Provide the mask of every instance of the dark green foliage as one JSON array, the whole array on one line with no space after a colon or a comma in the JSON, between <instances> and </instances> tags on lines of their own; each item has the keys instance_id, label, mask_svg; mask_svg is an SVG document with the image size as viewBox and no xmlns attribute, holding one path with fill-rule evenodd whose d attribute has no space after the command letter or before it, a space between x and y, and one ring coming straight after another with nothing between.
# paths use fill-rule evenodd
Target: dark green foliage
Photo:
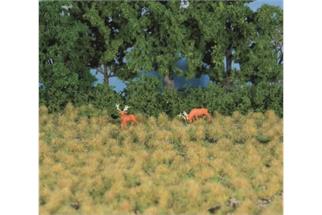
<instances>
[{"instance_id":1,"label":"dark green foliage","mask_svg":"<svg viewBox=\"0 0 322 215\"><path fill-rule=\"evenodd\" d=\"M140 79L134 80L129 83L127 88L125 92L126 98L126 104L131 107L131 111L144 113L144 114L157 116L162 110L162 104L160 103L160 99L162 90L162 86L160 82L157 78L145 77L141 77Z\"/></svg>"},{"instance_id":2,"label":"dark green foliage","mask_svg":"<svg viewBox=\"0 0 322 215\"><path fill-rule=\"evenodd\" d=\"M282 115L282 86L265 85L265 83L261 83L257 86L236 82L228 88L223 87L216 84L212 83L206 88L190 88L180 91L173 89L162 89L162 86L159 80L156 78L143 77L130 83L126 91L125 103L132 106L132 111L136 112L140 112L147 115L157 115L161 112L166 112L170 117L174 117L178 114L183 111L189 112L193 108L204 107L208 108L211 113L217 111L224 114L230 114L235 111L239 111L242 113L246 113L250 111L264 111L270 109L274 110L277 114Z\"/></svg>"},{"instance_id":3,"label":"dark green foliage","mask_svg":"<svg viewBox=\"0 0 322 215\"><path fill-rule=\"evenodd\" d=\"M211 112L217 111L226 114L230 114L234 111L239 111L245 113L252 110L252 105L250 99L250 88L248 85L239 83L236 82L234 85L229 88L222 87L215 84L211 84L208 88L207 93L207 99L209 102L207 106Z\"/></svg>"},{"instance_id":4,"label":"dark green foliage","mask_svg":"<svg viewBox=\"0 0 322 215\"><path fill-rule=\"evenodd\" d=\"M227 114L237 111L244 113L251 111L264 111L270 109L283 116L283 10L277 7L265 5L254 12L247 6L245 1L190 1L190 7L180 10L180 1L170 1L162 2L156 1L112 2L64 1L49 2L43 1L39 3L39 17L39 58L40 82L44 85L39 88L40 103L45 104L50 112L63 110L66 104L70 102L77 106L92 104L93 108L116 116L115 103L131 105L130 111L156 116L163 111L172 118L183 111L189 111L193 108L206 107L212 113L216 111ZM173 88L173 75L180 75L191 78L198 77L202 74L208 74L212 82L207 88L189 88L179 91ZM117 95L108 85L109 78L116 75L129 83L124 95ZM132 80L141 70L146 71L157 70L160 74L162 79L144 78ZM104 85L92 86L95 79L90 73L90 68L96 68L104 77ZM185 73L175 66L177 61L183 57L187 58L188 69ZM240 64L240 70L232 69L233 62Z\"/></svg>"},{"instance_id":5,"label":"dark green foliage","mask_svg":"<svg viewBox=\"0 0 322 215\"><path fill-rule=\"evenodd\" d=\"M52 70L51 77L45 83L44 87L40 89L40 94L42 97L41 102L48 106L49 111L55 111L63 109L69 101L75 103L79 93L78 77L77 73L69 72L67 68L61 63L57 63L52 65L51 72Z\"/></svg>"},{"instance_id":6,"label":"dark green foliage","mask_svg":"<svg viewBox=\"0 0 322 215\"><path fill-rule=\"evenodd\" d=\"M164 89L164 90L161 96L161 100L160 103L162 104L162 108L163 112L170 116L170 117L174 117L184 110L185 110L186 106L185 107L186 103L182 101L182 97L179 92L175 89L172 88L168 89Z\"/></svg>"},{"instance_id":7,"label":"dark green foliage","mask_svg":"<svg viewBox=\"0 0 322 215\"><path fill-rule=\"evenodd\" d=\"M263 81L258 84L252 88L252 92L251 97L252 101L252 105L255 111L264 111L270 109L274 110L278 115L282 116L283 114L283 91L282 84L265 82Z\"/></svg>"},{"instance_id":8,"label":"dark green foliage","mask_svg":"<svg viewBox=\"0 0 322 215\"><path fill-rule=\"evenodd\" d=\"M96 108L102 110L106 110L109 114L116 115L118 114L117 111L115 107L116 104L123 104L123 100L121 96L110 88L108 85L103 84L99 84L91 91L90 96L90 103Z\"/></svg>"},{"instance_id":9,"label":"dark green foliage","mask_svg":"<svg viewBox=\"0 0 322 215\"><path fill-rule=\"evenodd\" d=\"M95 79L90 73L87 60L92 55L93 51L90 47L90 39L88 29L86 25L68 15L68 11L62 7L69 4L67 1L61 1L59 2L40 2L39 25L40 34L39 47L39 59L40 81L43 85L40 91L40 103L48 106L49 111L57 111L62 109L69 102L77 104L88 102L88 94L92 87L92 84Z\"/></svg>"},{"instance_id":10,"label":"dark green foliage","mask_svg":"<svg viewBox=\"0 0 322 215\"><path fill-rule=\"evenodd\" d=\"M252 26L256 29L249 36L249 42L238 50L238 61L241 66L241 78L246 81L249 81L254 84L257 84L262 81L276 83L282 80L283 58L283 18L282 9L273 6L263 5L253 16L254 21Z\"/></svg>"}]
</instances>

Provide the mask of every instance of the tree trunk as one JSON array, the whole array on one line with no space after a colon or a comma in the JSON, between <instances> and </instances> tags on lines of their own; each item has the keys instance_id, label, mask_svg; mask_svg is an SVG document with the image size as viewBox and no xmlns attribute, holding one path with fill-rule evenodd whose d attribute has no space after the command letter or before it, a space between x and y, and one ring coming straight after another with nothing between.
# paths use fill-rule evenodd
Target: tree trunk
<instances>
[{"instance_id":1,"label":"tree trunk","mask_svg":"<svg viewBox=\"0 0 322 215\"><path fill-rule=\"evenodd\" d=\"M174 88L174 80L169 78L171 77L167 74L167 75L164 76L164 84L166 88Z\"/></svg>"},{"instance_id":2,"label":"tree trunk","mask_svg":"<svg viewBox=\"0 0 322 215\"><path fill-rule=\"evenodd\" d=\"M226 76L227 78L231 76L232 64L232 59L233 61L232 57L233 57L232 53L232 49L230 46L226 51Z\"/></svg>"},{"instance_id":3,"label":"tree trunk","mask_svg":"<svg viewBox=\"0 0 322 215\"><path fill-rule=\"evenodd\" d=\"M105 65L103 65L103 72L102 70L103 78L103 82L105 85L109 85L110 71L110 70L109 66Z\"/></svg>"}]
</instances>

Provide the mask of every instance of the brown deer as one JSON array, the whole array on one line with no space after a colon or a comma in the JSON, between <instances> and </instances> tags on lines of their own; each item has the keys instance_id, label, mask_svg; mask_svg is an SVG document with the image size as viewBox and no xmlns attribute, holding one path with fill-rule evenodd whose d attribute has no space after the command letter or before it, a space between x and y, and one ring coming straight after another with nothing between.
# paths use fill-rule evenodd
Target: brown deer
<instances>
[{"instance_id":1,"label":"brown deer","mask_svg":"<svg viewBox=\"0 0 322 215\"><path fill-rule=\"evenodd\" d=\"M184 110L184 112L179 114L178 116L183 118L190 123L197 119L198 118L205 116L207 117L209 122L211 121L211 117L208 111L208 109L204 108L195 108L191 110L189 114L187 114Z\"/></svg>"},{"instance_id":2,"label":"brown deer","mask_svg":"<svg viewBox=\"0 0 322 215\"><path fill-rule=\"evenodd\" d=\"M135 124L137 123L137 119L135 115L131 114L128 114L127 111L129 107L129 106L126 105L122 111L119 107L119 104L116 104L116 109L118 110L121 122L121 128L123 128L128 125L127 124L131 123L135 123Z\"/></svg>"}]
</instances>

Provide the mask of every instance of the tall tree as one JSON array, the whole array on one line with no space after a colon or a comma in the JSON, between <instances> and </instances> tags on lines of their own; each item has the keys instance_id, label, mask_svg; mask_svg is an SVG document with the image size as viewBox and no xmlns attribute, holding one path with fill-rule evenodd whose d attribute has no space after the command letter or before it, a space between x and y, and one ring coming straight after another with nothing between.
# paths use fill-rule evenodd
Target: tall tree
<instances>
[{"instance_id":1,"label":"tall tree","mask_svg":"<svg viewBox=\"0 0 322 215\"><path fill-rule=\"evenodd\" d=\"M90 74L87 60L93 53L90 47L90 43L87 26L70 16L70 10L72 6L69 1L62 1L58 2L39 2L40 11L39 16L39 28L40 32L39 45L39 59L40 81L42 85L40 92L41 97L40 101L46 104L53 104L49 107L53 110L57 110L64 106L68 101L79 102L85 99L88 92L91 88L94 77Z\"/></svg>"},{"instance_id":2,"label":"tall tree","mask_svg":"<svg viewBox=\"0 0 322 215\"><path fill-rule=\"evenodd\" d=\"M283 60L283 18L282 9L273 6L263 5L253 16L254 33L249 37L249 41L240 48L238 54L238 59L241 67L243 79L252 83L256 84L262 81L273 82L277 82L281 83L282 78Z\"/></svg>"},{"instance_id":3,"label":"tall tree","mask_svg":"<svg viewBox=\"0 0 322 215\"><path fill-rule=\"evenodd\" d=\"M224 84L230 81L235 73L232 73L233 67L233 63L236 62L236 54L239 49L241 45L245 44L248 40L250 35L254 32L252 26L251 19L252 11L247 5L250 1L230 1L226 2L219 2L217 6L218 8L217 10L220 15L217 19L219 23L220 29L214 39L218 47L218 51L222 54L223 58L217 60L221 60L225 62L225 67L218 81Z\"/></svg>"},{"instance_id":4,"label":"tall tree","mask_svg":"<svg viewBox=\"0 0 322 215\"><path fill-rule=\"evenodd\" d=\"M183 51L185 39L185 30L182 26L185 20L185 14L180 9L180 3L175 1L151 1L147 2L141 3L139 9L141 9L140 13L137 19L133 18L129 20L132 25L130 33L130 34L134 32L135 37L134 40L133 49L125 55L128 61L127 65L129 69L138 72L156 70L163 76L165 85L169 87L173 86L173 75L180 72L176 67L177 61L181 58L181 54Z\"/></svg>"},{"instance_id":5,"label":"tall tree","mask_svg":"<svg viewBox=\"0 0 322 215\"><path fill-rule=\"evenodd\" d=\"M89 64L92 68L96 68L98 72L102 74L104 78L104 84L108 84L109 78L116 76L122 77L127 79L134 76L134 74L126 70L124 59L127 49L133 47L133 37L130 35L136 33L130 32L131 28L130 24L137 25L136 18L138 15L137 3L117 2L111 2L74 2L75 8L72 13L72 15L88 27L91 35L91 46L94 51L94 55L89 60Z\"/></svg>"},{"instance_id":6,"label":"tall tree","mask_svg":"<svg viewBox=\"0 0 322 215\"><path fill-rule=\"evenodd\" d=\"M236 58L235 54L237 47L247 42L249 35L253 33L253 27L251 18L252 12L247 5L250 1L230 1L226 2L218 1L208 1L204 2L196 1L192 1L189 7L191 7L187 14L186 28L186 32L188 32L187 41L189 41L192 46L187 46L187 50L185 53L188 59L189 68L192 68L191 74L197 76L201 74L208 74L212 80L222 84L226 79L230 79L232 75L232 66L233 62Z\"/></svg>"}]
</instances>

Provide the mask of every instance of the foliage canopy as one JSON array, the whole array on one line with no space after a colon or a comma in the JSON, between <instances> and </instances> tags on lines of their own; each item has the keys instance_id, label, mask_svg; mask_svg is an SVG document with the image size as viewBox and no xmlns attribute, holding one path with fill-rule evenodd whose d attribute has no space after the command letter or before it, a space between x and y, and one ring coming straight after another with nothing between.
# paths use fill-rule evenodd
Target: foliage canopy
<instances>
[{"instance_id":1,"label":"foliage canopy","mask_svg":"<svg viewBox=\"0 0 322 215\"><path fill-rule=\"evenodd\" d=\"M169 111L171 101L167 101L167 106L161 104L167 96L175 97L184 103L178 92L172 92L174 75L179 75L191 78L198 77L202 74L208 74L213 83L206 89L187 89L191 97L213 99L216 94L215 101L200 101L193 105L209 104L213 109L227 113L233 112L232 106L245 110L265 110L272 108L281 115L283 103L282 87L283 51L283 10L277 7L266 5L253 12L247 5L248 1L189 1L189 7L180 8L180 2L174 1L123 1L99 2L77 1L40 2L40 50L39 54L40 70L40 102L47 105L51 111L61 110L69 102L79 105L93 102L102 108L108 107L118 96L107 90L106 102L100 102L104 96L101 92L96 100L93 92L100 89L93 86L95 78L90 72L90 68L95 68L104 76L104 85L108 85L108 79L116 75L125 81L132 83L132 79L141 72L154 70L159 72L167 89L156 93L152 90L144 91L144 86L150 84L141 82L131 84L122 98L123 102L134 104L139 111L155 114ZM187 59L189 70L183 71L176 67L177 61L183 57ZM152 99L147 106L134 101L134 97L138 101L142 101L146 98ZM239 70L233 67L234 62L239 64ZM221 105L214 105L217 101Z\"/></svg>"}]
</instances>

